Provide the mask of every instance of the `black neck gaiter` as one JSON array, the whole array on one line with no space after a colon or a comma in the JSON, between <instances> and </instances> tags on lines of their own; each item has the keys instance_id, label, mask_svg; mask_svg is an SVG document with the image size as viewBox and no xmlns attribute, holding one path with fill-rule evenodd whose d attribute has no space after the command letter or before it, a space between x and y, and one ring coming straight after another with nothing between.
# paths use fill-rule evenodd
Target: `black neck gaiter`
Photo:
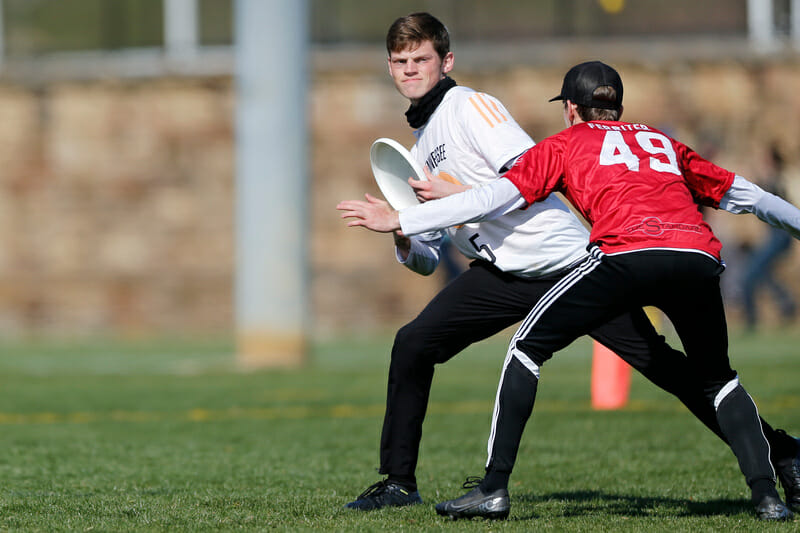
<instances>
[{"instance_id":1,"label":"black neck gaiter","mask_svg":"<svg viewBox=\"0 0 800 533\"><path fill-rule=\"evenodd\" d=\"M442 100L447 91L457 84L452 78L446 76L441 80L427 93L422 97L416 105L411 105L405 114L409 124L412 128L416 129L424 125L438 106Z\"/></svg>"}]
</instances>

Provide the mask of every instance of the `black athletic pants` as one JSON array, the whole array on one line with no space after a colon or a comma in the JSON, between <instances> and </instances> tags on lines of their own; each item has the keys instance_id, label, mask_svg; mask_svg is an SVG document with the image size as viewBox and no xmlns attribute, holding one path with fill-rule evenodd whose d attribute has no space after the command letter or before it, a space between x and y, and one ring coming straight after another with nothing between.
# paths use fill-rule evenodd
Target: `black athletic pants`
<instances>
[{"instance_id":1,"label":"black athletic pants","mask_svg":"<svg viewBox=\"0 0 800 533\"><path fill-rule=\"evenodd\" d=\"M559 279L525 279L505 273L485 262L475 260L468 269L444 288L415 319L398 331L392 350L388 381L387 402L380 446L380 472L396 479L414 483L420 441L435 365L446 362L472 343L485 339L525 318L533 306ZM706 426L722 437L713 407L709 406L693 377L686 358L682 353L669 347L653 328L642 310L621 316L595 329L590 335L619 355L656 385L678 397ZM778 439L772 428L764 422L765 435Z\"/></svg>"},{"instance_id":2,"label":"black athletic pants","mask_svg":"<svg viewBox=\"0 0 800 533\"><path fill-rule=\"evenodd\" d=\"M679 378L695 377L700 384L706 408L715 412L718 424L737 458L748 485L761 480L775 481L775 473L770 462L768 442L763 434L755 404L739 383L727 355L727 329L719 284L720 264L704 254L684 251L647 250L606 256L596 246L588 259L553 286L532 309L510 343L493 417L487 468L508 475L512 469L523 430L533 408L539 369L553 354L584 334L597 331L602 324L628 310L650 305L660 308L672 323L687 353ZM712 427L705 414L702 420ZM661 358L662 354L654 353L652 358Z\"/></svg>"}]
</instances>

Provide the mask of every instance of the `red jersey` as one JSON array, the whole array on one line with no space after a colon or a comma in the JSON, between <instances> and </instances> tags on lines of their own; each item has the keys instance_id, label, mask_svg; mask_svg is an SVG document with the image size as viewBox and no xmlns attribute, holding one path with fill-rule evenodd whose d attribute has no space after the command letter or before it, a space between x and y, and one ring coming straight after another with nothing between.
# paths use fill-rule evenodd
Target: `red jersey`
<instances>
[{"instance_id":1,"label":"red jersey","mask_svg":"<svg viewBox=\"0 0 800 533\"><path fill-rule=\"evenodd\" d=\"M644 124L606 121L593 121L578 124L540 142L529 150L504 177L511 181L529 203L541 200L556 191L563 193L592 226L590 240L607 253L613 253L652 248L687 249L703 251L719 259L722 246L702 216L698 205L717 207L734 180L734 174L704 159L687 146Z\"/></svg>"}]
</instances>

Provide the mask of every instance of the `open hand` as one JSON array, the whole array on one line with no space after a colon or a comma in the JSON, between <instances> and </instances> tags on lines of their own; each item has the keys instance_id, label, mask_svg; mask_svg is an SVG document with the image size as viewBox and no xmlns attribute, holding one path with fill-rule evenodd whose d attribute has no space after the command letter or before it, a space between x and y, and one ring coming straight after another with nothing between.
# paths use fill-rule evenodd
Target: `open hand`
<instances>
[{"instance_id":1,"label":"open hand","mask_svg":"<svg viewBox=\"0 0 800 533\"><path fill-rule=\"evenodd\" d=\"M352 200L341 201L336 207L338 210L343 211L341 218L352 218L347 224L348 227L357 226L362 226L373 231L387 233L385 232L400 231L399 217L399 213L392 208L387 202L374 197L369 194L365 194L366 201Z\"/></svg>"}]
</instances>

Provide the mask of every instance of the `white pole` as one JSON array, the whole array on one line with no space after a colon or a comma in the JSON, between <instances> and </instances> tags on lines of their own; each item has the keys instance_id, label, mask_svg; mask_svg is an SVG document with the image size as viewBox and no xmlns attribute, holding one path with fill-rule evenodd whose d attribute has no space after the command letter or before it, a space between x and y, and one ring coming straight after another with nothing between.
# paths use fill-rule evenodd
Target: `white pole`
<instances>
[{"instance_id":1,"label":"white pole","mask_svg":"<svg viewBox=\"0 0 800 533\"><path fill-rule=\"evenodd\" d=\"M3 4L2 0L0 0L0 70L5 62L5 37L3 13Z\"/></svg>"},{"instance_id":2,"label":"white pole","mask_svg":"<svg viewBox=\"0 0 800 533\"><path fill-rule=\"evenodd\" d=\"M198 31L197 0L165 0L163 5L164 13L164 44L166 53L169 58L179 60L197 55L198 39Z\"/></svg>"},{"instance_id":3,"label":"white pole","mask_svg":"<svg viewBox=\"0 0 800 533\"><path fill-rule=\"evenodd\" d=\"M307 64L308 30L307 0L235 0L236 93L237 100L236 121L236 255L235 306L239 361L246 366L294 366L303 362L308 315L307 234L308 216Z\"/></svg>"},{"instance_id":4,"label":"white pole","mask_svg":"<svg viewBox=\"0 0 800 533\"><path fill-rule=\"evenodd\" d=\"M772 49L776 43L773 19L773 0L748 0L747 5L748 26L749 38L755 48L762 51L766 51Z\"/></svg>"}]
</instances>

